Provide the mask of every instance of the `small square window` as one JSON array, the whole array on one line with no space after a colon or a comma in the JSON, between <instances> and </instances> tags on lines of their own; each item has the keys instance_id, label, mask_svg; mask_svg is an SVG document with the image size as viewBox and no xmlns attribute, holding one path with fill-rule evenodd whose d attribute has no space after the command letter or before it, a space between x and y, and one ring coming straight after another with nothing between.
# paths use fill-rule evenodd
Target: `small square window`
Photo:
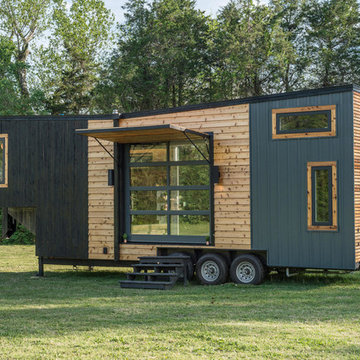
<instances>
[{"instance_id":1,"label":"small square window","mask_svg":"<svg viewBox=\"0 0 360 360\"><path fill-rule=\"evenodd\" d=\"M298 138L311 137L336 136L336 107L332 105L330 106L320 106L300 108L276 109L272 109L272 127L273 125L272 135L273 139L283 139Z\"/></svg>"},{"instance_id":2,"label":"small square window","mask_svg":"<svg viewBox=\"0 0 360 360\"><path fill-rule=\"evenodd\" d=\"M309 162L307 166L308 188L308 230L337 230L337 187L336 162Z\"/></svg>"}]
</instances>

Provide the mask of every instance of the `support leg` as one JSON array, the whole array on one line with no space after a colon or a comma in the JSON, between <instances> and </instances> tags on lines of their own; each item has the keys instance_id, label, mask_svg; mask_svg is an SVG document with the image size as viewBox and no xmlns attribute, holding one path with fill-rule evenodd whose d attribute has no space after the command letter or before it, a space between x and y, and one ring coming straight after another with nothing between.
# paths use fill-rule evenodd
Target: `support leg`
<instances>
[{"instance_id":1,"label":"support leg","mask_svg":"<svg viewBox=\"0 0 360 360\"><path fill-rule=\"evenodd\" d=\"M38 259L39 269L37 276L42 277L44 276L44 268L43 257L39 257Z\"/></svg>"}]
</instances>

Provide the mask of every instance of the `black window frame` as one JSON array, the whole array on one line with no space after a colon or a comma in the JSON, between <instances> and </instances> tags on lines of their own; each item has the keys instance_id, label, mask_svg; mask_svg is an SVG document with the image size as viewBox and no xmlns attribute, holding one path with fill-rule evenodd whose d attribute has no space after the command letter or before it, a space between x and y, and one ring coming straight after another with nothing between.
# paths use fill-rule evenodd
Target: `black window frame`
<instances>
[{"instance_id":1,"label":"black window frame","mask_svg":"<svg viewBox=\"0 0 360 360\"><path fill-rule=\"evenodd\" d=\"M331 110L315 110L313 111L308 111L304 112L300 111L299 112L277 113L276 116L276 134L287 134L308 133L329 132L331 131ZM285 130L281 130L280 127L280 117L283 116L309 115L311 115L312 114L327 114L327 125L329 125L325 128L319 128L303 129Z\"/></svg>"},{"instance_id":2,"label":"black window frame","mask_svg":"<svg viewBox=\"0 0 360 360\"><path fill-rule=\"evenodd\" d=\"M311 176L312 196L311 203L312 209L312 226L333 226L333 208L332 201L333 197L332 190L333 186L332 171L332 166L313 166L311 169ZM322 222L316 221L316 181L315 172L318 170L328 170L328 195L329 199L328 212L328 216L330 220L327 222Z\"/></svg>"},{"instance_id":3,"label":"black window frame","mask_svg":"<svg viewBox=\"0 0 360 360\"><path fill-rule=\"evenodd\" d=\"M189 161L170 161L170 144L179 141L165 141L161 143L166 143L167 157L167 161L151 162L130 162L130 144L125 145L125 192L124 196L125 206L125 226L126 242L131 243L162 244L201 245L214 245L214 179L212 175L213 161L213 135L209 132L209 159ZM170 235L171 227L171 215L204 215L209 217L209 235L204 236L176 235ZM209 185L175 186L170 186L170 170L172 166L183 166L186 165L208 165ZM171 210L170 199L170 192L176 190L209 190L209 210ZM160 166L166 166L167 172L167 182L166 186L148 187L139 186L135 187L130 187L130 167L158 167ZM150 235L131 234L131 215L148 215L146 214L167 215L167 235ZM131 210L131 191L136 190L162 190L168 192L167 201L167 210Z\"/></svg>"}]
</instances>

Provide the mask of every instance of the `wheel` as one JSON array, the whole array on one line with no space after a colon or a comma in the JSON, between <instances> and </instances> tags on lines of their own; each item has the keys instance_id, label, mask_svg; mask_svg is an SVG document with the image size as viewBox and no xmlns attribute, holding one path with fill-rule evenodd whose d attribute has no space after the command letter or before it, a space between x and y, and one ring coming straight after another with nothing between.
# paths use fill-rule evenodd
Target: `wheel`
<instances>
[{"instance_id":1,"label":"wheel","mask_svg":"<svg viewBox=\"0 0 360 360\"><path fill-rule=\"evenodd\" d=\"M192 254L191 254L184 252L177 252L175 253L171 253L170 256L188 256L191 258L187 261L186 266L187 264L187 270L188 280L191 281L194 275L194 266L192 258Z\"/></svg>"},{"instance_id":2,"label":"wheel","mask_svg":"<svg viewBox=\"0 0 360 360\"><path fill-rule=\"evenodd\" d=\"M208 285L216 285L224 283L227 279L228 275L228 267L225 259L221 255L208 253L200 257L196 264L196 274L197 278L201 284Z\"/></svg>"},{"instance_id":3,"label":"wheel","mask_svg":"<svg viewBox=\"0 0 360 360\"><path fill-rule=\"evenodd\" d=\"M230 269L230 276L233 282L240 284L250 284L257 285L263 282L265 274L264 267L262 263L259 258L253 255L248 254L244 254L236 257L232 262Z\"/></svg>"}]
</instances>

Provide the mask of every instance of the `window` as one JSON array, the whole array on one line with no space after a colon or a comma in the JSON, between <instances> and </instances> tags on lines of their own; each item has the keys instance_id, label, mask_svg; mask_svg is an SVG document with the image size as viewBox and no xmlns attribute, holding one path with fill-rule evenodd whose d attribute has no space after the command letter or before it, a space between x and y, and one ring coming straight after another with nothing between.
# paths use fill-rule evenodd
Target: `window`
<instances>
[{"instance_id":1,"label":"window","mask_svg":"<svg viewBox=\"0 0 360 360\"><path fill-rule=\"evenodd\" d=\"M336 162L309 162L307 166L308 190L308 230L337 230L337 185Z\"/></svg>"},{"instance_id":2,"label":"window","mask_svg":"<svg viewBox=\"0 0 360 360\"><path fill-rule=\"evenodd\" d=\"M198 149L206 156L209 152L208 140L193 141L199 149L188 141L180 142L171 142L155 144L136 144L128 146L128 157L127 217L126 232L128 236L128 241L141 242L155 242L205 244L210 238L211 208L210 166L207 160L203 158Z\"/></svg>"},{"instance_id":3,"label":"window","mask_svg":"<svg viewBox=\"0 0 360 360\"><path fill-rule=\"evenodd\" d=\"M316 106L300 108L276 109L272 109L272 125L273 129L272 134L273 139L279 139L298 138L311 137L336 136L336 108L335 104L330 106Z\"/></svg>"},{"instance_id":4,"label":"window","mask_svg":"<svg viewBox=\"0 0 360 360\"><path fill-rule=\"evenodd\" d=\"M7 187L8 185L8 179L7 181L8 173L8 163L7 165L8 159L8 135L6 134L0 134L0 188L3 187Z\"/></svg>"}]
</instances>

